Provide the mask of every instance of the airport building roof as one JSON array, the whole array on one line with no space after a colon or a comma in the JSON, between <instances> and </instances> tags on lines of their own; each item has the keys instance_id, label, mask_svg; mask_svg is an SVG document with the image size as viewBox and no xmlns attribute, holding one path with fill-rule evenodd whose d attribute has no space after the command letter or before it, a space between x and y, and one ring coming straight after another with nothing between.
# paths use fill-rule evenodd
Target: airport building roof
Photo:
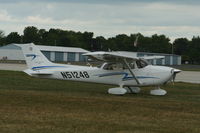
<instances>
[{"instance_id":1,"label":"airport building roof","mask_svg":"<svg viewBox=\"0 0 200 133\"><path fill-rule=\"evenodd\" d=\"M156 55L169 56L173 56L171 55L176 56L181 56L179 55L171 54L161 53L157 53L143 52L135 52L138 53L139 56L144 55L149 56Z\"/></svg>"},{"instance_id":2,"label":"airport building roof","mask_svg":"<svg viewBox=\"0 0 200 133\"><path fill-rule=\"evenodd\" d=\"M81 48L71 47L67 47L53 46L49 46L37 45L40 50L45 51L50 51L65 52L82 52L80 53L90 52L86 50Z\"/></svg>"},{"instance_id":3,"label":"airport building roof","mask_svg":"<svg viewBox=\"0 0 200 133\"><path fill-rule=\"evenodd\" d=\"M40 50L45 51L50 51L65 52L72 52L83 53L90 52L86 50L81 48L71 47L67 47L53 46L36 45ZM7 45L0 47L0 49L8 49L18 50L22 49L18 46L14 44L10 44L8 45Z\"/></svg>"}]
</instances>

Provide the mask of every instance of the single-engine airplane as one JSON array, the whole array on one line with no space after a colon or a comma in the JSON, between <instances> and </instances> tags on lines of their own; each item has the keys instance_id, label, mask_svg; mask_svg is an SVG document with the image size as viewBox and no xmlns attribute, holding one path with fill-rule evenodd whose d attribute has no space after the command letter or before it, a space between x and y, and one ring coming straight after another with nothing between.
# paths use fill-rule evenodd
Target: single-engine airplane
<instances>
[{"instance_id":1,"label":"single-engine airplane","mask_svg":"<svg viewBox=\"0 0 200 133\"><path fill-rule=\"evenodd\" d=\"M46 78L66 80L78 81L98 83L116 85L120 87L112 88L108 89L108 94L123 95L127 93L140 93L140 87L145 86L155 86L156 88L150 91L150 94L155 95L164 95L168 92L162 89L160 89L160 85L164 84L175 79L176 74L182 70L175 69L170 67L150 65L145 59L164 58L161 56L157 56L137 57L133 56L130 52L91 52L84 54L89 57L97 60L104 61L102 65L97 67L87 66L83 66L63 64L59 64L50 62L33 43L21 45L19 45L22 49L28 68L28 69L23 71L29 75L40 78Z\"/></svg>"}]
</instances>

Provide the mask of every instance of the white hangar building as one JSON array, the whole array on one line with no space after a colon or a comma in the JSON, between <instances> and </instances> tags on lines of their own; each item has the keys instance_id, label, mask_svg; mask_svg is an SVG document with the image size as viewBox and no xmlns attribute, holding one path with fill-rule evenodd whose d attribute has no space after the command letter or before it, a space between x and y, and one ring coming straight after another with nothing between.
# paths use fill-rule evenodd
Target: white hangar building
<instances>
[{"instance_id":1,"label":"white hangar building","mask_svg":"<svg viewBox=\"0 0 200 133\"><path fill-rule=\"evenodd\" d=\"M37 46L41 51L50 61L59 62L84 62L88 59L86 57L81 54L83 54L88 52L90 52L81 48L69 47L50 46L37 45ZM149 61L154 65L181 65L181 56L177 55L168 54L156 53L138 52L130 52L134 55L138 57L149 56L163 56L166 58L162 59L155 59ZM24 60L24 56L23 55L20 47L14 44L10 44L2 47L0 47L0 60L17 60L22 61Z\"/></svg>"},{"instance_id":2,"label":"white hangar building","mask_svg":"<svg viewBox=\"0 0 200 133\"><path fill-rule=\"evenodd\" d=\"M68 62L66 61L73 62L82 62L86 61L86 58L82 54L89 52L90 51L85 50L81 48L69 47L49 46L40 45L36 45L41 51L50 61L61 62ZM0 47L0 60L16 60L23 61L24 59L24 57L22 51L20 47L14 44L10 44L2 47Z\"/></svg>"},{"instance_id":3,"label":"white hangar building","mask_svg":"<svg viewBox=\"0 0 200 133\"><path fill-rule=\"evenodd\" d=\"M159 53L154 53L140 52L135 53L137 54L137 57L152 56L164 56L164 59L158 59L148 60L152 63L150 64L157 65L168 65L166 66L173 65L181 65L181 61L182 59L180 55L169 54Z\"/></svg>"}]
</instances>

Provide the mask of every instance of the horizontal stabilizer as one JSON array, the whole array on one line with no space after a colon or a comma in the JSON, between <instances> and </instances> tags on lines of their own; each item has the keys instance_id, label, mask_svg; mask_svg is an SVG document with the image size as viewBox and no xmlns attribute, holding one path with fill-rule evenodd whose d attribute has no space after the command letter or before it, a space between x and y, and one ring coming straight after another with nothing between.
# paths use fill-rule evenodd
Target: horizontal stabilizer
<instances>
[{"instance_id":1,"label":"horizontal stabilizer","mask_svg":"<svg viewBox=\"0 0 200 133\"><path fill-rule=\"evenodd\" d=\"M49 71L43 70L34 71L30 69L27 69L23 71L29 75L52 75L53 73L53 71Z\"/></svg>"}]
</instances>

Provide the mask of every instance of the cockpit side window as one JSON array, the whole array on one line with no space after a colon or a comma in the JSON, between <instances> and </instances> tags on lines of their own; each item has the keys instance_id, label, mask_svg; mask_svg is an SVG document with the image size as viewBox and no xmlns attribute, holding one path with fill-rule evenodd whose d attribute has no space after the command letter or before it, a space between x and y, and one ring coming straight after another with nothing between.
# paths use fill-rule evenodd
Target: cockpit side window
<instances>
[{"instance_id":1,"label":"cockpit side window","mask_svg":"<svg viewBox=\"0 0 200 133\"><path fill-rule=\"evenodd\" d=\"M124 70L129 68L122 62L117 62L119 63L107 63L103 64L101 68L105 70ZM129 65L131 69L135 69L135 62L131 62L130 64L129 62Z\"/></svg>"},{"instance_id":2,"label":"cockpit side window","mask_svg":"<svg viewBox=\"0 0 200 133\"><path fill-rule=\"evenodd\" d=\"M142 68L146 67L148 64L148 63L142 60L137 60L136 62L137 66L139 69Z\"/></svg>"},{"instance_id":3,"label":"cockpit side window","mask_svg":"<svg viewBox=\"0 0 200 133\"><path fill-rule=\"evenodd\" d=\"M123 64L119 63L107 63L103 65L105 66L101 67L105 70L122 70L123 68Z\"/></svg>"},{"instance_id":4,"label":"cockpit side window","mask_svg":"<svg viewBox=\"0 0 200 133\"><path fill-rule=\"evenodd\" d=\"M113 68L112 64L106 64L104 67L105 70L113 70Z\"/></svg>"},{"instance_id":5,"label":"cockpit side window","mask_svg":"<svg viewBox=\"0 0 200 133\"><path fill-rule=\"evenodd\" d=\"M132 61L132 63L129 63L129 65L131 69L135 69L135 65Z\"/></svg>"},{"instance_id":6,"label":"cockpit side window","mask_svg":"<svg viewBox=\"0 0 200 133\"><path fill-rule=\"evenodd\" d=\"M106 63L103 67L104 70L113 70L113 63Z\"/></svg>"}]
</instances>

